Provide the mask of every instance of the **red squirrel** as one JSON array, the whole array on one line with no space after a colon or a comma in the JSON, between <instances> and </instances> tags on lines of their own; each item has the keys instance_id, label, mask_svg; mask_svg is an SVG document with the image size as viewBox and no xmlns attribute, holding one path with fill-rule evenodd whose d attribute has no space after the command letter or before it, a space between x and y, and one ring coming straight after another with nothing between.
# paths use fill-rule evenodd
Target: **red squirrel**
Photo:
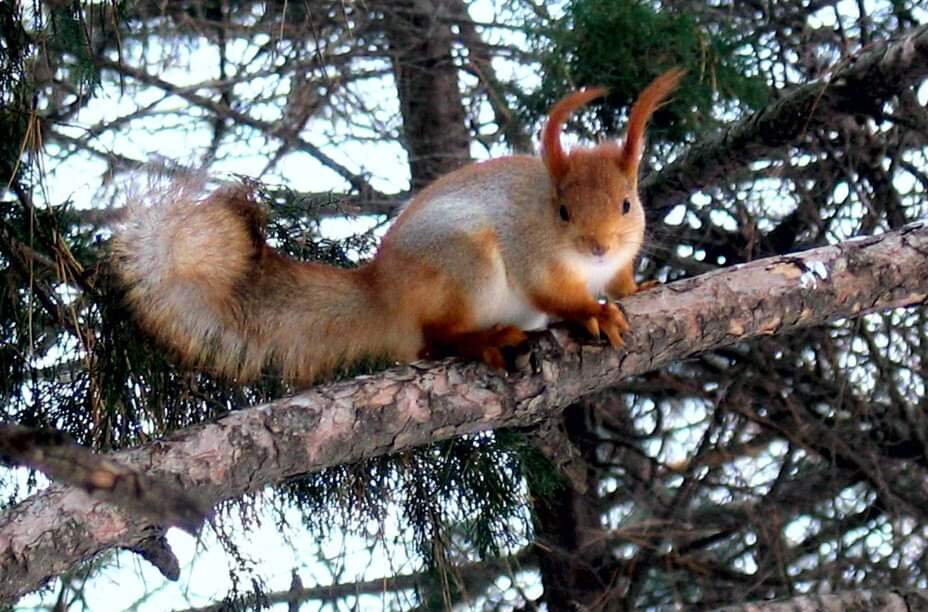
<instances>
[{"instance_id":1,"label":"red squirrel","mask_svg":"<svg viewBox=\"0 0 928 612\"><path fill-rule=\"evenodd\" d=\"M393 223L372 260L352 270L292 260L265 243L265 216L246 186L223 187L200 201L196 186L177 184L145 205L133 205L113 243L115 270L126 288L126 300L143 328L188 364L248 383L270 366L296 385L309 383L341 366L370 356L402 361L453 354L504 367L503 348L523 343L526 332L558 320L578 322L596 338L603 332L613 346L621 346L628 323L618 307L597 297L617 299L640 290L634 279L635 260L644 239L645 218L636 187L646 125L656 108L674 90L684 71L673 69L658 77L643 91L631 109L624 141L565 151L561 143L561 128L571 113L606 92L603 88L584 89L566 96L552 108L542 133L540 157L517 155L471 164L437 179L414 198Z\"/></svg>"}]
</instances>

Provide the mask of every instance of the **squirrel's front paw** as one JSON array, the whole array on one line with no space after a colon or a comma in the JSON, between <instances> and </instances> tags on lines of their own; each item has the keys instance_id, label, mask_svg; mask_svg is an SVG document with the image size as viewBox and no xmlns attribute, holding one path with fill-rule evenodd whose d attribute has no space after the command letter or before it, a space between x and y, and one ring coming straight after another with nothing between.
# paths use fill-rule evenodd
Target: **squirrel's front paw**
<instances>
[{"instance_id":1,"label":"squirrel's front paw","mask_svg":"<svg viewBox=\"0 0 928 612\"><path fill-rule=\"evenodd\" d=\"M622 334L630 329L629 325L622 311L613 303L608 302L600 305L600 310L595 316L588 319L586 323L586 328L593 337L599 338L601 333L605 334L613 347L624 347L624 342L622 338Z\"/></svg>"}]
</instances>

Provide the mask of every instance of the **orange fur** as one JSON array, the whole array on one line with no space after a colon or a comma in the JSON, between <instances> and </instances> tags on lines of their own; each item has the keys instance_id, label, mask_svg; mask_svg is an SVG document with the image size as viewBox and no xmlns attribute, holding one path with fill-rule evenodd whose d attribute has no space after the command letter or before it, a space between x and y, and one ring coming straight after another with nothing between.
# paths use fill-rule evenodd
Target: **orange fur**
<instances>
[{"instance_id":1,"label":"orange fur","mask_svg":"<svg viewBox=\"0 0 928 612\"><path fill-rule=\"evenodd\" d=\"M264 241L265 217L246 186L227 187L200 201L201 184L176 184L151 196L155 203L135 204L113 243L115 269L127 288L127 301L144 329L192 366L205 368L245 382L271 367L288 380L303 384L368 355L407 362L421 356L460 355L503 367L503 350L525 340L524 330L540 328L553 319L575 320L595 336L605 333L612 345L621 345L628 323L616 305L597 301L602 293L617 298L639 290L633 278L634 261L643 239L644 214L637 196L637 171L645 127L650 115L680 78L680 71L670 71L650 85L632 109L625 145L611 143L564 152L559 134L570 113L606 91L598 87L569 95L553 107L542 137L543 157L513 156L471 165L446 175L422 191L392 225L372 262L352 270L294 261L271 249Z\"/></svg>"},{"instance_id":2,"label":"orange fur","mask_svg":"<svg viewBox=\"0 0 928 612\"><path fill-rule=\"evenodd\" d=\"M532 298L539 308L564 320L577 322L583 325L593 337L599 338L601 332L605 333L611 344L616 347L625 345L620 335L628 330L629 326L622 312L613 303L599 303L568 269L556 264L548 270L545 284L538 287Z\"/></svg>"}]
</instances>

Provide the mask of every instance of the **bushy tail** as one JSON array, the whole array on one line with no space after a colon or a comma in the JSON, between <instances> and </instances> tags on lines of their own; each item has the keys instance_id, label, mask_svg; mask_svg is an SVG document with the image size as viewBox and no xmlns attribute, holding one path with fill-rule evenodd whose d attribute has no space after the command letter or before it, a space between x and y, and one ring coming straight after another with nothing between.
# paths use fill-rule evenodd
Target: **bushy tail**
<instances>
[{"instance_id":1,"label":"bushy tail","mask_svg":"<svg viewBox=\"0 0 928 612\"><path fill-rule=\"evenodd\" d=\"M382 341L389 326L364 269L347 270L319 264L296 262L267 247L264 236L265 216L248 187L240 184L222 188L202 200L203 180L177 182L132 202L111 247L116 273L126 287L127 302L143 328L187 364L247 383L269 367L291 382L307 383L343 364L353 362L364 356L378 357L388 353Z\"/></svg>"}]
</instances>

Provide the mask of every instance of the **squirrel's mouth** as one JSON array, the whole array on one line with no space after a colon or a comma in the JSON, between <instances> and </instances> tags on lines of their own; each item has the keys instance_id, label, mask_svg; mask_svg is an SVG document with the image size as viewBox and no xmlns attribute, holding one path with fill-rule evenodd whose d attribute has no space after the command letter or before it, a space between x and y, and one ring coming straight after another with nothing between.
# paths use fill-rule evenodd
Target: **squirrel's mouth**
<instances>
[{"instance_id":1,"label":"squirrel's mouth","mask_svg":"<svg viewBox=\"0 0 928 612\"><path fill-rule=\"evenodd\" d=\"M610 266L613 262L616 251L612 250L603 253L597 254L588 249L584 249L577 252L577 256L578 260L583 262L585 266L594 267L599 267Z\"/></svg>"},{"instance_id":2,"label":"squirrel's mouth","mask_svg":"<svg viewBox=\"0 0 928 612\"><path fill-rule=\"evenodd\" d=\"M611 248L608 243L591 237L584 237L577 240L575 248L579 255L593 260L602 261L606 261L615 250Z\"/></svg>"}]
</instances>

